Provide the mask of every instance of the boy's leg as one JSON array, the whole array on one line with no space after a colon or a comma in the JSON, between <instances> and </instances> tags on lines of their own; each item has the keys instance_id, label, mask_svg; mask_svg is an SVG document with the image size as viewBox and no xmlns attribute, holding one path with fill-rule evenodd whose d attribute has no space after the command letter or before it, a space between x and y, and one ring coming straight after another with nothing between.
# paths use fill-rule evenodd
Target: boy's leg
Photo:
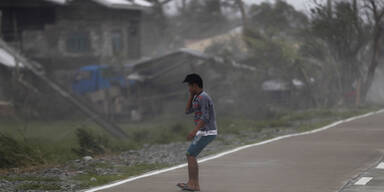
<instances>
[{"instance_id":1,"label":"boy's leg","mask_svg":"<svg viewBox=\"0 0 384 192\"><path fill-rule=\"evenodd\" d=\"M198 190L200 190L198 174L198 164L196 158L196 157L188 155L187 157L188 161L188 165L189 177L188 186L193 189Z\"/></svg>"},{"instance_id":2,"label":"boy's leg","mask_svg":"<svg viewBox=\"0 0 384 192\"><path fill-rule=\"evenodd\" d=\"M189 188L195 189L196 190L200 190L198 173L199 175L198 166L198 165L196 157L216 136L196 136L192 142L187 152L188 168L189 176L189 180L187 184Z\"/></svg>"}]
</instances>

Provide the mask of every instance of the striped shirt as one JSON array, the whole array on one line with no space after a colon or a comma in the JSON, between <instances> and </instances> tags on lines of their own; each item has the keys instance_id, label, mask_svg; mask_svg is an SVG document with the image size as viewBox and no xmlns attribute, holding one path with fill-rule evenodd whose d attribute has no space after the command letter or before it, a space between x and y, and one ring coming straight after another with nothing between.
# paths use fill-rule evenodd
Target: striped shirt
<instances>
[{"instance_id":1,"label":"striped shirt","mask_svg":"<svg viewBox=\"0 0 384 192\"><path fill-rule=\"evenodd\" d=\"M210 96L204 91L199 94L200 95L195 95L192 101L192 105L190 109L185 113L188 114L194 113L194 121L196 126L200 120L204 121L205 123L203 127L197 132L197 135L201 135L205 136L212 135L217 135L217 131L216 116L213 102Z\"/></svg>"}]
</instances>

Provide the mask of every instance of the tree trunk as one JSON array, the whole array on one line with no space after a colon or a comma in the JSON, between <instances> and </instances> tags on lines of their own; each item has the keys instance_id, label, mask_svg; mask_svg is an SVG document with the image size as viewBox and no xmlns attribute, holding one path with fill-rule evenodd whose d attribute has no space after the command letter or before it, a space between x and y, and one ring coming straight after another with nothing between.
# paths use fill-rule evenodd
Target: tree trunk
<instances>
[{"instance_id":1,"label":"tree trunk","mask_svg":"<svg viewBox=\"0 0 384 192\"><path fill-rule=\"evenodd\" d=\"M311 86L311 81L308 75L304 69L301 65L302 64L298 64L298 69L301 76L304 81L305 87L305 92L306 96L310 98L311 99L309 99L312 105L312 107L316 108L318 107L318 103L313 93L312 84Z\"/></svg>"},{"instance_id":2,"label":"tree trunk","mask_svg":"<svg viewBox=\"0 0 384 192\"><path fill-rule=\"evenodd\" d=\"M247 18L245 10L243 1L241 0L235 0L237 5L238 5L239 9L240 9L241 15L243 26L243 27L245 30L248 26L247 22Z\"/></svg>"},{"instance_id":3,"label":"tree trunk","mask_svg":"<svg viewBox=\"0 0 384 192\"><path fill-rule=\"evenodd\" d=\"M375 72L377 67L379 63L378 58L380 49L380 43L382 35L382 28L380 25L380 23L378 23L375 32L373 46L373 51L371 61L371 63L369 67L367 77L363 87L361 96L363 101L365 102L369 90L373 82Z\"/></svg>"},{"instance_id":4,"label":"tree trunk","mask_svg":"<svg viewBox=\"0 0 384 192\"><path fill-rule=\"evenodd\" d=\"M382 23L382 19L384 15L384 7L378 7L376 0L368 0L368 4L370 4L371 5L370 10L372 12L374 23L373 41L372 52L372 56L370 65L368 69L368 72L366 80L362 89L362 93L361 95L363 102L366 102L367 95L370 88L373 82L376 69L379 63L379 53L381 49L380 44L383 33Z\"/></svg>"}]
</instances>

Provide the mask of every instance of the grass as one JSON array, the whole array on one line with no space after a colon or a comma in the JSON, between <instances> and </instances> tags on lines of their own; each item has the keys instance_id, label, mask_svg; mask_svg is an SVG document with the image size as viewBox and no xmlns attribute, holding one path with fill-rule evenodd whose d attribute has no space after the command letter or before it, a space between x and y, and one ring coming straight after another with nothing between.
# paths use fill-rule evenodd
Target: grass
<instances>
[{"instance_id":1,"label":"grass","mask_svg":"<svg viewBox=\"0 0 384 192\"><path fill-rule=\"evenodd\" d=\"M40 177L26 176L10 177L6 176L2 176L0 179L10 181L28 181L45 182L57 182L61 180L57 177Z\"/></svg>"},{"instance_id":2,"label":"grass","mask_svg":"<svg viewBox=\"0 0 384 192\"><path fill-rule=\"evenodd\" d=\"M113 174L101 175L94 173L87 173L75 176L71 179L81 182L81 188L87 188L101 185L109 183L113 181L120 180L126 178L146 172L167 167L170 165L162 164L138 164L134 166L120 166L118 169L122 171L118 174ZM92 180L93 177L96 180Z\"/></svg>"},{"instance_id":3,"label":"grass","mask_svg":"<svg viewBox=\"0 0 384 192\"><path fill-rule=\"evenodd\" d=\"M298 127L298 131L301 132L303 132L313 130L318 128L323 127L327 125L332 123L334 121L328 120L324 120L326 121L316 122L317 123L304 124Z\"/></svg>"},{"instance_id":4,"label":"grass","mask_svg":"<svg viewBox=\"0 0 384 192\"><path fill-rule=\"evenodd\" d=\"M1 180L6 180L10 182L14 182L17 181L22 182L24 181L29 183L24 183L20 184L15 188L18 190L23 190L21 191L30 190L41 190L45 191L54 190L60 190L61 188L59 184L55 183L56 182L60 182L61 180L57 177L42 177L24 176L4 176L0 177Z\"/></svg>"},{"instance_id":5,"label":"grass","mask_svg":"<svg viewBox=\"0 0 384 192\"><path fill-rule=\"evenodd\" d=\"M98 138L104 139L108 141L108 149L104 152L111 153L141 148L145 144L164 144L179 141L185 141L186 136L192 128L191 120L186 118L176 121L171 118L165 118L138 123L120 124L120 126L128 133L129 138L125 140L117 140L111 136L91 121L32 121L27 123L16 119L0 119L0 134L4 134L10 137L16 143L29 147L25 149L33 149L30 154L36 154L43 160L39 163L50 164L59 164L82 157L73 150L80 147L76 136L76 132L79 128L84 129L90 132ZM32 164L20 163L7 166L8 168L34 165L36 164ZM14 151L11 148L17 145L12 145L9 151ZM20 154L26 154L21 151ZM32 161L25 161L26 163ZM3 147L0 150L0 154ZM0 168L5 168L1 166Z\"/></svg>"},{"instance_id":6,"label":"grass","mask_svg":"<svg viewBox=\"0 0 384 192\"><path fill-rule=\"evenodd\" d=\"M41 156L40 150L39 152L34 146L29 144L24 141L19 141L10 136L6 135L0 134L0 168L10 168L14 166L34 165L43 163L43 159Z\"/></svg>"},{"instance_id":7,"label":"grass","mask_svg":"<svg viewBox=\"0 0 384 192\"><path fill-rule=\"evenodd\" d=\"M90 129L95 132L100 132L100 129L96 125L91 122L71 121L32 121L27 123L20 120L12 119L0 119L0 124L2 125L0 128L0 133L10 136L11 135L13 139L32 147L36 151L40 151L42 157L44 157L45 162L52 163L62 163L78 157L73 153L72 154L71 148L77 146L75 135L75 130L80 127L86 127Z\"/></svg>"},{"instance_id":8,"label":"grass","mask_svg":"<svg viewBox=\"0 0 384 192\"><path fill-rule=\"evenodd\" d=\"M53 190L60 190L61 188L58 184L50 183L49 184L43 183L25 183L27 184L22 184L18 186L17 185L17 190L44 190L48 191Z\"/></svg>"}]
</instances>

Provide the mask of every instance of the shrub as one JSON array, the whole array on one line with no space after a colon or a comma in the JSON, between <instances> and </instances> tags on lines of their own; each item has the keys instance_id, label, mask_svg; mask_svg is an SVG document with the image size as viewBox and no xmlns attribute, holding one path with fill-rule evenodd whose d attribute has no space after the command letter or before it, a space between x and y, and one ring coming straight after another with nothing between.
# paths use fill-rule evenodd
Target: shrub
<instances>
[{"instance_id":1,"label":"shrub","mask_svg":"<svg viewBox=\"0 0 384 192\"><path fill-rule=\"evenodd\" d=\"M0 134L0 168L10 168L29 165L34 165L38 164L43 163L43 161L39 156L39 151L38 151L32 147L27 143L23 141L19 141L9 136L3 135L5 134Z\"/></svg>"},{"instance_id":2,"label":"shrub","mask_svg":"<svg viewBox=\"0 0 384 192\"><path fill-rule=\"evenodd\" d=\"M76 131L77 140L79 145L79 148L72 148L72 151L81 156L90 155L96 155L105 153L106 151L109 140L106 137L96 136L89 131L83 128L78 128Z\"/></svg>"}]
</instances>

